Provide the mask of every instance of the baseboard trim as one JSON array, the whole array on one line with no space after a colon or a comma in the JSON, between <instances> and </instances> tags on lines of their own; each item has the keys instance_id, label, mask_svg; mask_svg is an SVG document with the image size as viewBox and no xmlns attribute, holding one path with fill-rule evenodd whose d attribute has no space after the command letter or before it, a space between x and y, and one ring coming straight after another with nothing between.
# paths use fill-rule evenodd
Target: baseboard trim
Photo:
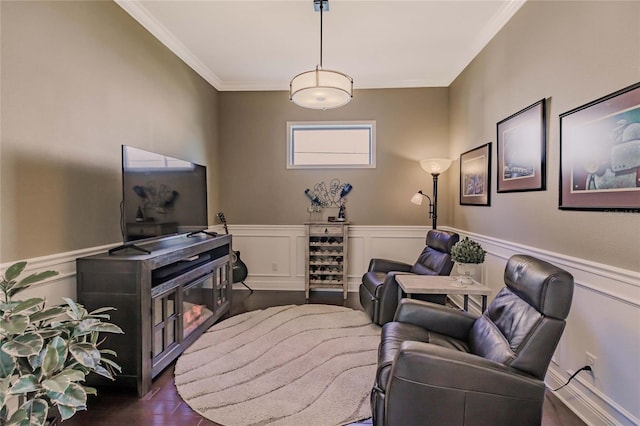
<instances>
[{"instance_id":1,"label":"baseboard trim","mask_svg":"<svg viewBox=\"0 0 640 426\"><path fill-rule=\"evenodd\" d=\"M635 417L596 388L588 383L579 376L575 376L574 381L553 394L561 401L584 422L589 425L624 426L631 426L640 424L640 420ZM575 371L568 371L566 376L563 375L554 368L550 367L545 378L548 389L556 389L563 385ZM594 394L604 403L605 407L596 404L594 399L589 397L583 390L585 389ZM581 386L576 386L576 382Z\"/></svg>"}]
</instances>

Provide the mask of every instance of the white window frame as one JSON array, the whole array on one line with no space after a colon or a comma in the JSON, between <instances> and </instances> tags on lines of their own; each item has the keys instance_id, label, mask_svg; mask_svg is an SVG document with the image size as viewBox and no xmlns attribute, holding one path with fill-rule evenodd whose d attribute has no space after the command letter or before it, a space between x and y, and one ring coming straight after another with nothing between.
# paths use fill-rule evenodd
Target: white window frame
<instances>
[{"instance_id":1,"label":"white window frame","mask_svg":"<svg viewBox=\"0 0 640 426\"><path fill-rule=\"evenodd\" d=\"M323 122L287 122L287 169L318 169L347 168L376 168L376 121L354 121L332 122L321 121ZM295 147L296 135L303 135L298 132L315 132L314 137L322 139L326 138L327 144L331 145L330 141L335 139L338 133L341 139L355 137L354 144L359 145L359 149L366 147L366 151L359 152L361 156L367 155L367 162L352 163L331 161L332 155L334 160L340 157L352 153L346 152L334 152L326 154L324 161L320 160L311 164L307 163L301 164L296 162L296 151ZM347 134L353 129L352 135ZM367 140L363 139L366 135Z\"/></svg>"}]
</instances>

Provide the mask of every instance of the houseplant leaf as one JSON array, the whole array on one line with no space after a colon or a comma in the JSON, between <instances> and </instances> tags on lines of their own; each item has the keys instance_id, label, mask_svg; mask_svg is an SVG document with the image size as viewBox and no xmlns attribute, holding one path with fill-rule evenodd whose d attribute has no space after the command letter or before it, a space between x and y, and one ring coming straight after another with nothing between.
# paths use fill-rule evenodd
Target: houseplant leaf
<instances>
[{"instance_id":1,"label":"houseplant leaf","mask_svg":"<svg viewBox=\"0 0 640 426\"><path fill-rule=\"evenodd\" d=\"M13 309L12 313L15 314L20 313L24 311L27 311L35 307L39 307L44 301L44 299L40 298L32 298L25 300L18 303Z\"/></svg>"},{"instance_id":2,"label":"houseplant leaf","mask_svg":"<svg viewBox=\"0 0 640 426\"><path fill-rule=\"evenodd\" d=\"M13 385L10 390L10 394L25 394L30 392L34 392L38 390L38 384L36 378L33 374L28 374L30 375L25 375L20 377Z\"/></svg>"},{"instance_id":3,"label":"houseplant leaf","mask_svg":"<svg viewBox=\"0 0 640 426\"><path fill-rule=\"evenodd\" d=\"M95 368L95 373L100 375L111 380L114 380L114 378L112 374L104 367L100 365L97 365Z\"/></svg>"},{"instance_id":4,"label":"houseplant leaf","mask_svg":"<svg viewBox=\"0 0 640 426\"><path fill-rule=\"evenodd\" d=\"M70 308L70 312L68 312L69 316L74 320L81 320L86 312L86 311L77 304L72 299L68 298L63 298L69 307Z\"/></svg>"},{"instance_id":5,"label":"houseplant leaf","mask_svg":"<svg viewBox=\"0 0 640 426\"><path fill-rule=\"evenodd\" d=\"M98 316L98 314L102 314L105 312L113 311L117 309L113 307L103 307L94 310L90 312L90 315L94 316ZM109 317L107 314L106 319L109 319Z\"/></svg>"},{"instance_id":6,"label":"houseplant leaf","mask_svg":"<svg viewBox=\"0 0 640 426\"><path fill-rule=\"evenodd\" d=\"M70 369L67 369L62 371L58 374L51 378L54 380L63 380L67 382L76 382L85 380L85 375L82 371Z\"/></svg>"},{"instance_id":7,"label":"houseplant leaf","mask_svg":"<svg viewBox=\"0 0 640 426\"><path fill-rule=\"evenodd\" d=\"M3 317L0 321L0 329L4 331L7 334L20 334L24 333L29 324L29 317L25 315L12 315Z\"/></svg>"},{"instance_id":8,"label":"houseplant leaf","mask_svg":"<svg viewBox=\"0 0 640 426\"><path fill-rule=\"evenodd\" d=\"M17 410L16 410L6 423L6 426L43 426L46 420L48 409L48 405L45 400L39 398L27 401Z\"/></svg>"},{"instance_id":9,"label":"houseplant leaf","mask_svg":"<svg viewBox=\"0 0 640 426\"><path fill-rule=\"evenodd\" d=\"M84 408L86 406L86 402L87 396L85 390L79 385L75 383L70 383L69 385L63 393L50 391L47 392L47 396L51 399L51 401L62 405L79 408L80 407Z\"/></svg>"},{"instance_id":10,"label":"houseplant leaf","mask_svg":"<svg viewBox=\"0 0 640 426\"><path fill-rule=\"evenodd\" d=\"M11 377L14 373L16 366L16 362L14 357L4 352L0 346L0 378Z\"/></svg>"},{"instance_id":11,"label":"houseplant leaf","mask_svg":"<svg viewBox=\"0 0 640 426\"><path fill-rule=\"evenodd\" d=\"M8 293L11 297L15 295L21 291L27 288L34 283L39 282L51 277L58 275L58 272L54 271L43 271L45 272L35 273L28 276L10 288Z\"/></svg>"},{"instance_id":12,"label":"houseplant leaf","mask_svg":"<svg viewBox=\"0 0 640 426\"><path fill-rule=\"evenodd\" d=\"M4 408L6 400L6 398L9 392L11 378L12 377L8 376L0 379L0 407Z\"/></svg>"},{"instance_id":13,"label":"houseplant leaf","mask_svg":"<svg viewBox=\"0 0 640 426\"><path fill-rule=\"evenodd\" d=\"M60 337L56 335L46 347L44 357L42 363L42 372L47 376L63 367L67 354L66 342Z\"/></svg>"},{"instance_id":14,"label":"houseplant leaf","mask_svg":"<svg viewBox=\"0 0 640 426\"><path fill-rule=\"evenodd\" d=\"M69 346L69 350L73 357L82 365L89 368L94 369L98 364L100 360L101 356L98 350L92 345L88 343L77 343Z\"/></svg>"},{"instance_id":15,"label":"houseplant leaf","mask_svg":"<svg viewBox=\"0 0 640 426\"><path fill-rule=\"evenodd\" d=\"M62 314L67 310L61 306L56 306L31 314L30 317L31 322L35 322L47 320L55 318Z\"/></svg>"},{"instance_id":16,"label":"houseplant leaf","mask_svg":"<svg viewBox=\"0 0 640 426\"><path fill-rule=\"evenodd\" d=\"M29 332L18 336L11 340L6 342L2 347L2 350L6 352L7 354L19 357L25 357L38 354L44 345L44 339L37 333L33 332Z\"/></svg>"},{"instance_id":17,"label":"houseplant leaf","mask_svg":"<svg viewBox=\"0 0 640 426\"><path fill-rule=\"evenodd\" d=\"M6 281L10 281L14 280L22 273L25 268L28 262L24 261L22 262L18 262L12 265L5 271L5 275L4 276L6 280Z\"/></svg>"},{"instance_id":18,"label":"houseplant leaf","mask_svg":"<svg viewBox=\"0 0 640 426\"><path fill-rule=\"evenodd\" d=\"M21 288L26 287L30 285L58 275L59 273L56 271L49 270L41 272L38 273L34 273L30 275L19 281L17 285L13 288Z\"/></svg>"},{"instance_id":19,"label":"houseplant leaf","mask_svg":"<svg viewBox=\"0 0 640 426\"><path fill-rule=\"evenodd\" d=\"M105 332L118 334L122 334L124 333L121 328L113 324L100 322L101 323L96 323L91 325L88 327L88 331L93 332Z\"/></svg>"},{"instance_id":20,"label":"houseplant leaf","mask_svg":"<svg viewBox=\"0 0 640 426\"><path fill-rule=\"evenodd\" d=\"M69 382L63 380L59 380L47 379L48 380L43 380L41 384L46 391L50 391L58 393L63 393L68 386Z\"/></svg>"},{"instance_id":21,"label":"houseplant leaf","mask_svg":"<svg viewBox=\"0 0 640 426\"><path fill-rule=\"evenodd\" d=\"M57 407L63 421L73 416L77 411L78 410L74 407L58 404Z\"/></svg>"},{"instance_id":22,"label":"houseplant leaf","mask_svg":"<svg viewBox=\"0 0 640 426\"><path fill-rule=\"evenodd\" d=\"M59 335L61 334L61 331L53 329L49 330L43 330L39 331L39 334L46 340Z\"/></svg>"}]
</instances>

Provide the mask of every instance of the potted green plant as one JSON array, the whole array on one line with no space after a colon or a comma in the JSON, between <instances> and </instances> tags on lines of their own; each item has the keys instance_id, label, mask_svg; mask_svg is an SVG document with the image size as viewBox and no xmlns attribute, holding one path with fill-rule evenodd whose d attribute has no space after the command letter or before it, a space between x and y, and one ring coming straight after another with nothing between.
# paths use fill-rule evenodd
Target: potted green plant
<instances>
[{"instance_id":1,"label":"potted green plant","mask_svg":"<svg viewBox=\"0 0 640 426\"><path fill-rule=\"evenodd\" d=\"M28 263L18 262L9 267L0 277L0 385L0 425L40 426L45 424L50 407L56 407L62 420L68 419L78 411L86 409L87 394L97 394L95 389L82 384L88 374L93 372L113 380L116 371L120 371L120 366L108 357L115 357L116 353L108 349L100 349L99 333L123 333L119 327L106 321L110 318L107 312L114 309L108 307L89 312L81 305L68 298L64 298L65 304L45 308L45 299L36 297L19 300L14 297L34 284L59 274L55 271L46 271L19 278ZM10 402L11 397L17 397L17 404Z\"/></svg>"},{"instance_id":2,"label":"potted green plant","mask_svg":"<svg viewBox=\"0 0 640 426\"><path fill-rule=\"evenodd\" d=\"M460 275L460 285L468 285L473 283L471 276L475 270L477 264L484 263L486 252L479 243L466 237L459 241L452 247L451 254L452 260L456 262L458 271Z\"/></svg>"}]
</instances>

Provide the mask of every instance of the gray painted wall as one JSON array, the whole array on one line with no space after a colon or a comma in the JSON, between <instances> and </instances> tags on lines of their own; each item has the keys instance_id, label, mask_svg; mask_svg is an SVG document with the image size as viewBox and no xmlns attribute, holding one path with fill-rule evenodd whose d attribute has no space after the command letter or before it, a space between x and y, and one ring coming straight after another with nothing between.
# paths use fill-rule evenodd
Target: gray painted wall
<instances>
[{"instance_id":1,"label":"gray painted wall","mask_svg":"<svg viewBox=\"0 0 640 426\"><path fill-rule=\"evenodd\" d=\"M640 2L588 2L527 2L481 53L450 86L450 156L457 159L461 153L489 141L493 141L492 187L491 207L459 206L455 202L450 223L457 228L614 266L640 271L640 214L559 210L559 114L640 81ZM547 191L497 194L495 185L496 171L496 122L545 97L548 103L547 172ZM460 193L456 181L449 181L449 192L457 198ZM452 173L459 173L459 162L455 162Z\"/></svg>"},{"instance_id":2,"label":"gray painted wall","mask_svg":"<svg viewBox=\"0 0 640 426\"><path fill-rule=\"evenodd\" d=\"M558 114L640 80L640 2L528 2L449 88L357 90L353 102L342 109L323 111L304 110L288 102L286 92L216 92L112 2L2 2L0 8L2 95L0 182L1 261L8 261L112 243L119 240L120 144L128 144L209 165L209 223L214 224L216 211L224 210L231 224L299 224L307 219L304 189L336 177L355 186L347 205L349 220L358 225L427 225L426 210L407 201L418 188L430 194L432 179L417 165L421 158L442 156L457 159L460 153L491 140L494 144L493 177L495 173L495 123L541 98L549 98L548 189L544 192L496 194L494 181L491 208L458 206L458 162L440 178L440 225L445 225L638 271L640 215L616 213L558 211ZM286 121L377 120L377 168L364 170L286 170Z\"/></svg>"},{"instance_id":3,"label":"gray painted wall","mask_svg":"<svg viewBox=\"0 0 640 426\"><path fill-rule=\"evenodd\" d=\"M210 217L209 222L213 223L218 204L217 92L113 2L3 2L1 6L1 111L1 212L0 221L2 232L0 260L5 261L46 255L112 243L120 241L119 204L121 199L120 144L126 144L208 165Z\"/></svg>"},{"instance_id":4,"label":"gray painted wall","mask_svg":"<svg viewBox=\"0 0 640 426\"><path fill-rule=\"evenodd\" d=\"M348 197L347 208L348 221L358 225L423 225L428 223L426 207L410 204L409 199L419 189L431 195L432 178L420 168L418 161L425 158L448 156L448 88L407 89L356 90L353 101L346 106L335 110L319 111L303 109L288 101L288 92L220 92L220 126L221 156L224 160L221 166L221 204L229 223L286 225L303 223L308 217L307 208L310 204L304 193L305 189L334 178L351 183L354 189ZM376 120L377 167L373 169L286 170L286 121L344 121ZM449 215L445 195L439 213L439 224L447 224ZM440 178L444 187L451 174L447 172ZM337 208L324 211L324 216L337 214Z\"/></svg>"}]
</instances>

